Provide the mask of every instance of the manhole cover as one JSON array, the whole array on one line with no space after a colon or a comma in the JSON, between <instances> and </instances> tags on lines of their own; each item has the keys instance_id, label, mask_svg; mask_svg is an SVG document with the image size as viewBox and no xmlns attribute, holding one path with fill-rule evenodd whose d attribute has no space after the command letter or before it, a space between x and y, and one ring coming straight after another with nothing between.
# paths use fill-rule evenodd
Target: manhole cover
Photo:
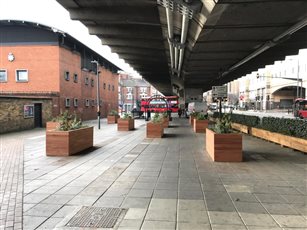
<instances>
[{"instance_id":1,"label":"manhole cover","mask_svg":"<svg viewBox=\"0 0 307 230\"><path fill-rule=\"evenodd\" d=\"M68 227L79 227L84 228L82 227L102 228L113 228L115 225L118 219L125 210L126 209L112 208L90 207L82 207L69 221L66 225Z\"/></svg>"}]
</instances>

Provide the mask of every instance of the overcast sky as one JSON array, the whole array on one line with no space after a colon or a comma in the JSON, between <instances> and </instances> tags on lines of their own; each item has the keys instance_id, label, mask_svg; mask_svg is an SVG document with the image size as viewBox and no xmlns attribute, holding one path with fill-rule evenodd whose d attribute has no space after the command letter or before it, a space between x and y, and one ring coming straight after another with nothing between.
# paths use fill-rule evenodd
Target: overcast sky
<instances>
[{"instance_id":1,"label":"overcast sky","mask_svg":"<svg viewBox=\"0 0 307 230\"><path fill-rule=\"evenodd\" d=\"M98 37L88 34L88 30L81 22L77 21L72 21L67 10L62 7L59 3L54 0L0 0L0 20L7 19L23 20L28 21L34 22L42 24L59 29L71 35L106 58L121 68L125 71L132 74L136 76L136 72L127 64L121 59L119 59L117 54L111 53L110 47L101 45L101 41Z\"/></svg>"}]
</instances>

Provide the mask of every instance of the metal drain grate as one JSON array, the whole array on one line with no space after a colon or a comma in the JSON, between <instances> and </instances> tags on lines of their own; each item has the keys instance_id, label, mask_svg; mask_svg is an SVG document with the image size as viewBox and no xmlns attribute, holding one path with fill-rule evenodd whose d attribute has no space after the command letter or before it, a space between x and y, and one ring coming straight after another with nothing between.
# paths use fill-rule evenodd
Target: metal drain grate
<instances>
[{"instance_id":1,"label":"metal drain grate","mask_svg":"<svg viewBox=\"0 0 307 230\"><path fill-rule=\"evenodd\" d=\"M116 208L112 208L90 207L82 207L69 221L66 225L68 227L79 227L84 228L82 227L103 228L113 228L115 225L118 219L121 215L121 213L125 211L125 209Z\"/></svg>"}]
</instances>

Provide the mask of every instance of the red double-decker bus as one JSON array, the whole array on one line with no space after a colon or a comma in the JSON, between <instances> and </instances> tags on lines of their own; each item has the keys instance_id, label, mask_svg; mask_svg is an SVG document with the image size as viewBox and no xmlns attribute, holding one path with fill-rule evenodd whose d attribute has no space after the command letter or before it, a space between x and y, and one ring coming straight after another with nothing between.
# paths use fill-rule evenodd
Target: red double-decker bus
<instances>
[{"instance_id":1,"label":"red double-decker bus","mask_svg":"<svg viewBox=\"0 0 307 230\"><path fill-rule=\"evenodd\" d=\"M180 98L177 96L152 96L154 97L143 98L141 101L141 111L143 112L147 112L148 110L152 112L165 112L169 111L174 112L178 112L179 103L178 99Z\"/></svg>"}]
</instances>

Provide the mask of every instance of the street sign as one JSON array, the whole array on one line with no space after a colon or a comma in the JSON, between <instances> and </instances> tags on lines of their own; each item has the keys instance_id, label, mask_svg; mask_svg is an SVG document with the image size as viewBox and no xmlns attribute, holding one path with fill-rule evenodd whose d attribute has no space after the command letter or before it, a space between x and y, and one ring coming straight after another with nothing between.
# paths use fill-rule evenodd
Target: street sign
<instances>
[{"instance_id":1,"label":"street sign","mask_svg":"<svg viewBox=\"0 0 307 230\"><path fill-rule=\"evenodd\" d=\"M227 98L227 86L213 86L212 89L212 97L215 98Z\"/></svg>"}]
</instances>

